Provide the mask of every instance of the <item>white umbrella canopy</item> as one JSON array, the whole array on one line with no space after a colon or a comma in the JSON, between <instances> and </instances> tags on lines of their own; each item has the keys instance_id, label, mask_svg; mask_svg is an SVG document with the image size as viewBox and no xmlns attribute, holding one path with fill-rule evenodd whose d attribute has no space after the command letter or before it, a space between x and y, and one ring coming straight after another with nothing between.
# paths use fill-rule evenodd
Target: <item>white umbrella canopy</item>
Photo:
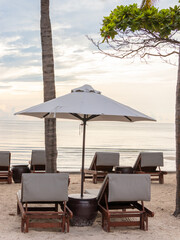
<instances>
[{"instance_id":1,"label":"white umbrella canopy","mask_svg":"<svg viewBox=\"0 0 180 240\"><path fill-rule=\"evenodd\" d=\"M84 170L85 148L86 121L122 121L126 122L143 121L154 121L156 120L144 114L129 107L102 95L101 92L95 90L89 85L84 85L84 86L74 89L68 94L40 104L26 109L14 114L19 115L24 115L36 117L41 118L59 118L66 119L79 120L83 121L83 136L82 159L81 182L81 197L83 198L83 188Z\"/></svg>"},{"instance_id":2,"label":"white umbrella canopy","mask_svg":"<svg viewBox=\"0 0 180 240\"><path fill-rule=\"evenodd\" d=\"M40 104L16 113L15 114L32 116L40 118L52 118L73 119L77 120L77 113L80 118L84 118L84 115L89 116L94 116L94 118L91 118L87 121L124 121L128 122L141 121L155 121L154 119L129 107L111 99L103 95L98 91L94 90L91 86L87 85L72 90L71 93L65 95L46 102Z\"/></svg>"}]
</instances>

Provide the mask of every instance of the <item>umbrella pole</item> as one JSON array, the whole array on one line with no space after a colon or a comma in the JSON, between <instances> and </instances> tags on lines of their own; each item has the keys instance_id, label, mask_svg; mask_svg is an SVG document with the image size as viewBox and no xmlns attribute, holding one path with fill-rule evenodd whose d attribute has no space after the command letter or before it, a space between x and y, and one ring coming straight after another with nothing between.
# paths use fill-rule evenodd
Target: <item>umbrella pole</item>
<instances>
[{"instance_id":1,"label":"umbrella pole","mask_svg":"<svg viewBox=\"0 0 180 240\"><path fill-rule=\"evenodd\" d=\"M83 139L82 154L82 163L81 178L81 198L83 198L84 184L84 167L85 153L85 140L86 126L86 116L84 116L85 118L83 120Z\"/></svg>"}]
</instances>

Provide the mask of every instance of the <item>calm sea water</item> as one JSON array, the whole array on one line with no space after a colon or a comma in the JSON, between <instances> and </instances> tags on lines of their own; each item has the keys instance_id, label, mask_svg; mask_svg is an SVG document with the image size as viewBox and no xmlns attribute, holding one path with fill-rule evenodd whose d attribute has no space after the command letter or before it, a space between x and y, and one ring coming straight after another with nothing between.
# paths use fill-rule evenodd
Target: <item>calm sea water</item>
<instances>
[{"instance_id":1,"label":"calm sea water","mask_svg":"<svg viewBox=\"0 0 180 240\"><path fill-rule=\"evenodd\" d=\"M140 151L162 151L164 154L164 170L175 171L175 128L174 124L141 122L133 123L111 122L92 122L87 124L86 139L86 152L85 167L89 167L95 152L98 151L105 151L120 152L120 165L124 165L133 166ZM27 164L31 158L31 151L34 149L44 149L44 124L43 120L35 120L31 121L27 120L17 120L15 121L0 121L0 150L7 150L11 152L12 156L11 163L12 165L19 164ZM57 120L57 137L58 157L57 162L58 170L63 171L79 171L81 167L82 141L82 127L78 121L67 121Z\"/></svg>"}]
</instances>

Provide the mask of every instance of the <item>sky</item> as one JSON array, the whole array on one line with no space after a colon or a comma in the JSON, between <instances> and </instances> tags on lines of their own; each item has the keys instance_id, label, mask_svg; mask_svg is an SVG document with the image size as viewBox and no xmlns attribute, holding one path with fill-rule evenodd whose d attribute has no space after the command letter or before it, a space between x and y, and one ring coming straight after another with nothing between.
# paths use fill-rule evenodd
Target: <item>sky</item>
<instances>
[{"instance_id":1,"label":"sky","mask_svg":"<svg viewBox=\"0 0 180 240\"><path fill-rule=\"evenodd\" d=\"M91 42L87 39L87 35L92 38L102 40L100 36L100 30L102 23L103 16L107 16L117 5L135 3L141 4L140 0L66 0L50 0L50 15L52 28L55 70L56 92L57 97L68 93L74 88L87 84L100 91L105 95L146 114L154 118L159 122L175 122L175 97L177 77L177 66L165 63L161 60L157 58L149 59L148 64L137 59L133 62L128 59L121 60L116 58L106 57L98 52ZM40 33L40 0L0 0L0 90L0 119L6 120L22 119L27 118L34 120L30 117L14 116L14 113L29 107L43 102L43 88ZM164 8L178 4L178 0L159 0L155 7ZM178 62L175 55L173 61Z\"/></svg>"}]
</instances>

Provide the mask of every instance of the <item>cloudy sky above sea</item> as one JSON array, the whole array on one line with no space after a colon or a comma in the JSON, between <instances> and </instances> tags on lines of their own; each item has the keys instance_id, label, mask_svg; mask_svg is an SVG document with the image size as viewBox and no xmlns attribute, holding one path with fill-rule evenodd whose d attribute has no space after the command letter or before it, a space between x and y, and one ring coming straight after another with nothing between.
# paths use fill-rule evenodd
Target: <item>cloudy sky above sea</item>
<instances>
[{"instance_id":1,"label":"cloudy sky above sea","mask_svg":"<svg viewBox=\"0 0 180 240\"><path fill-rule=\"evenodd\" d=\"M100 32L103 16L107 16L117 5L135 3L141 4L141 0L54 0L50 0L50 11L53 39L55 69L56 91L56 95L60 96L70 92L71 89L86 84L92 85L95 89L100 90L103 94L144 113L154 118L159 122L174 122L175 108L175 96L177 76L177 66L165 63L161 60L157 58L149 59L148 64L138 60L132 61L128 59L121 60L116 58L110 58L98 53L96 49L86 36L87 35L97 40L101 40ZM24 119L28 117L13 116L14 113L28 107L41 103L43 100L43 85L41 61L40 26L40 0L0 0L0 98L0 119ZM178 0L159 0L155 7L166 8L178 4ZM177 63L176 55L173 60Z\"/></svg>"}]
</instances>

